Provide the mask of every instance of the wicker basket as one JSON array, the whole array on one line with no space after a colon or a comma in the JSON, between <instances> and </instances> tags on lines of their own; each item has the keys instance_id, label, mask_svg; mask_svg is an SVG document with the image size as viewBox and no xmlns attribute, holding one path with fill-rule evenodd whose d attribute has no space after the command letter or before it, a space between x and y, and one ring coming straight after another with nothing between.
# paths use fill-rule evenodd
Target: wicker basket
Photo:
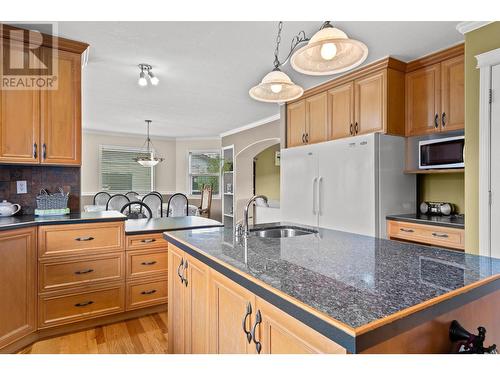
<instances>
[{"instance_id":1,"label":"wicker basket","mask_svg":"<svg viewBox=\"0 0 500 375\"><path fill-rule=\"evenodd\" d=\"M59 192L50 194L44 189L41 190L39 195L36 197L37 209L40 210L63 209L67 208L69 193L64 193L63 189L59 187Z\"/></svg>"}]
</instances>

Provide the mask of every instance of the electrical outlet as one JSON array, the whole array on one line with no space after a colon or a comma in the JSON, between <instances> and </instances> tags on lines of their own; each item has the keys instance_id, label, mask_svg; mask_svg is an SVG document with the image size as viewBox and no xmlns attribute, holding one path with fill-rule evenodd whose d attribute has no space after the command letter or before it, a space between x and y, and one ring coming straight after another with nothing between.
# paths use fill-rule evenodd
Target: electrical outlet
<instances>
[{"instance_id":1,"label":"electrical outlet","mask_svg":"<svg viewBox=\"0 0 500 375\"><path fill-rule=\"evenodd\" d=\"M17 181L17 194L26 194L27 192L27 181L23 180L25 181Z\"/></svg>"}]
</instances>

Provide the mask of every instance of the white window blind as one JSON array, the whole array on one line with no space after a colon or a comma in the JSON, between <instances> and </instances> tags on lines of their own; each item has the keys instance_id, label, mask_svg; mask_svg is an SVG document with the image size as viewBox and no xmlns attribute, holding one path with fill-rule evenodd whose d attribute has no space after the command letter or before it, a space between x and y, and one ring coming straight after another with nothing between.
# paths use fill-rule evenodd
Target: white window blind
<instances>
[{"instance_id":1,"label":"white window blind","mask_svg":"<svg viewBox=\"0 0 500 375\"><path fill-rule=\"evenodd\" d=\"M215 195L219 194L220 172L220 164L221 160L219 151L193 151L189 153L189 169L188 173L189 177L190 195L200 195L204 185L208 185L212 186L212 191Z\"/></svg>"},{"instance_id":2,"label":"white window blind","mask_svg":"<svg viewBox=\"0 0 500 375\"><path fill-rule=\"evenodd\" d=\"M110 146L101 146L100 151L100 187L102 191L107 191L113 193L125 193L130 191L134 191L140 193L146 193L153 190L153 167L143 167L133 159L145 154L136 149L118 148Z\"/></svg>"}]
</instances>

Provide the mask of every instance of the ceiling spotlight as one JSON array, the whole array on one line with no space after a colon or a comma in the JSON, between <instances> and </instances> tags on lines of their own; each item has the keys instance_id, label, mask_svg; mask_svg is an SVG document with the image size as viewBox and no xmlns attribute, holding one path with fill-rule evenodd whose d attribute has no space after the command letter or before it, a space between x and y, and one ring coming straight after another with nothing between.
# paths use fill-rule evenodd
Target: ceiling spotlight
<instances>
[{"instance_id":1,"label":"ceiling spotlight","mask_svg":"<svg viewBox=\"0 0 500 375\"><path fill-rule=\"evenodd\" d=\"M153 74L152 70L152 66L148 64L139 64L140 72L140 76L138 82L139 86L147 86L148 82L146 77L148 77L151 83L151 84L155 86L159 84L159 79Z\"/></svg>"}]
</instances>

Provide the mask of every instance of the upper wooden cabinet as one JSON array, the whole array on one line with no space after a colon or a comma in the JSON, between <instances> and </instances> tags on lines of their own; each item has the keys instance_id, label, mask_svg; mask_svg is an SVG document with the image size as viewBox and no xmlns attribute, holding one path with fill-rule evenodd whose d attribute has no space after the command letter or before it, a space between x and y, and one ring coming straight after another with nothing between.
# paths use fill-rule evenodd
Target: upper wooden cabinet
<instances>
[{"instance_id":1,"label":"upper wooden cabinet","mask_svg":"<svg viewBox=\"0 0 500 375\"><path fill-rule=\"evenodd\" d=\"M287 104L287 146L291 147L303 144L314 143L351 136L376 132L381 132L389 134L404 135L404 76L405 64L392 58L386 58L312 89L306 94L304 99Z\"/></svg>"},{"instance_id":2,"label":"upper wooden cabinet","mask_svg":"<svg viewBox=\"0 0 500 375\"><path fill-rule=\"evenodd\" d=\"M33 88L22 90L5 88L0 90L0 163L25 164L81 165L81 54L88 46L87 44L49 36L44 34L41 48L41 56L47 56L53 51L57 57L55 74L57 89ZM23 56L25 61L29 60L33 55L21 40L15 41L10 38L9 30L14 28L3 24L0 36L4 53L3 59L7 58L6 51L16 52L16 56ZM57 45L58 49L51 49L53 45Z\"/></svg>"},{"instance_id":3,"label":"upper wooden cabinet","mask_svg":"<svg viewBox=\"0 0 500 375\"><path fill-rule=\"evenodd\" d=\"M465 93L464 88L464 63L463 44L407 64L409 71L406 76L406 136L422 135L453 130L463 129L465 121L464 114Z\"/></svg>"}]
</instances>

